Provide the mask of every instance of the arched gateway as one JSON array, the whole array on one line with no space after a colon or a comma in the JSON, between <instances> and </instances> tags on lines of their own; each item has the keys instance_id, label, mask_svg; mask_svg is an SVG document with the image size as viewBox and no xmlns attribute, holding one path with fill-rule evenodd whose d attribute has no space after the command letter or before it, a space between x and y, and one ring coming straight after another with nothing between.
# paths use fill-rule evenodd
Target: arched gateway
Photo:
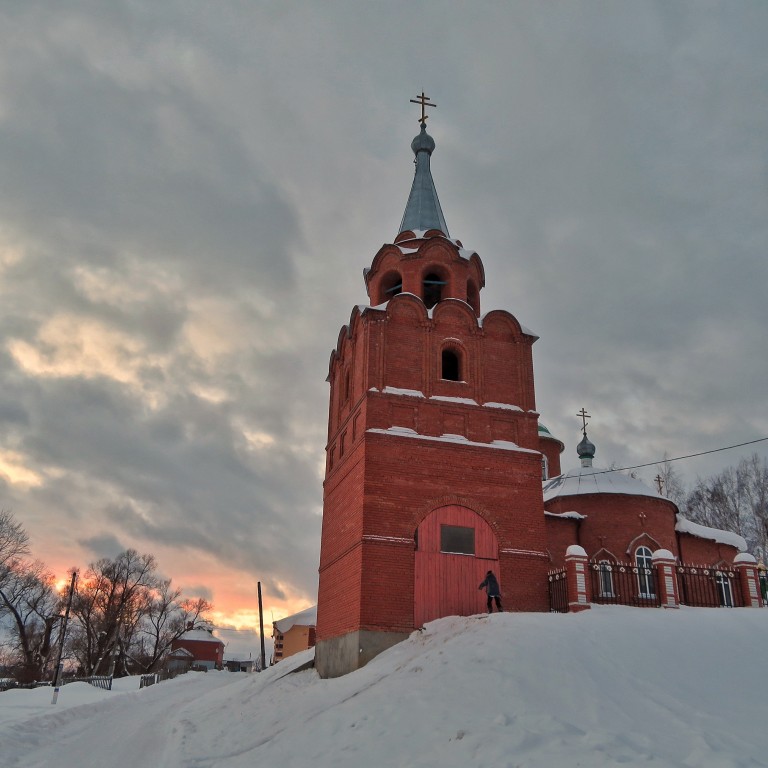
<instances>
[{"instance_id":1,"label":"arched gateway","mask_svg":"<svg viewBox=\"0 0 768 768\"><path fill-rule=\"evenodd\" d=\"M490 568L499 577L497 539L490 525L473 510L461 506L451 505L435 509L422 522L417 529L414 571L414 627L420 627L429 621L449 615L472 615L486 611L486 596L477 588Z\"/></svg>"}]
</instances>

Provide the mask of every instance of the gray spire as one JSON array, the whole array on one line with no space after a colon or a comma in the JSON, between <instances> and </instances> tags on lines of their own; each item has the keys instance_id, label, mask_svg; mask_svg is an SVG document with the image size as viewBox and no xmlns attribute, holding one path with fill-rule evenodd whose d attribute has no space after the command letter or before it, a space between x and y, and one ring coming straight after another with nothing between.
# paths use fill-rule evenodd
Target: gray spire
<instances>
[{"instance_id":1,"label":"gray spire","mask_svg":"<svg viewBox=\"0 0 768 768\"><path fill-rule=\"evenodd\" d=\"M437 229L447 236L449 235L446 223L441 208L430 170L430 157L435 147L435 142L426 132L426 125L423 121L420 134L414 138L411 147L416 157L415 161L416 169L413 183L408 201L400 227L400 231Z\"/></svg>"}]
</instances>

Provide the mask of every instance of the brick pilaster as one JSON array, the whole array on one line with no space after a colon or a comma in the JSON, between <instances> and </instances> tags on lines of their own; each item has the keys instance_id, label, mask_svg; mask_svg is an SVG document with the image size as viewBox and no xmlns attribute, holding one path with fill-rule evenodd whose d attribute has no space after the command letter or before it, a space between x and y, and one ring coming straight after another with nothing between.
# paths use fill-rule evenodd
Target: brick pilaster
<instances>
[{"instance_id":1,"label":"brick pilaster","mask_svg":"<svg viewBox=\"0 0 768 768\"><path fill-rule=\"evenodd\" d=\"M757 562L753 556L747 553L740 553L734 560L734 567L739 575L743 604L746 607L762 607L763 604L760 589L758 569Z\"/></svg>"},{"instance_id":2,"label":"brick pilaster","mask_svg":"<svg viewBox=\"0 0 768 768\"><path fill-rule=\"evenodd\" d=\"M675 571L676 559L671 551L664 549L659 549L653 553L652 560L656 572L657 582L661 600L661 606L665 608L679 608L680 602L678 588L678 582Z\"/></svg>"},{"instance_id":3,"label":"brick pilaster","mask_svg":"<svg viewBox=\"0 0 768 768\"><path fill-rule=\"evenodd\" d=\"M574 612L589 609L591 600L591 583L588 571L588 560L586 552L583 548L577 545L572 545L566 550L565 563L569 600L569 611Z\"/></svg>"}]
</instances>

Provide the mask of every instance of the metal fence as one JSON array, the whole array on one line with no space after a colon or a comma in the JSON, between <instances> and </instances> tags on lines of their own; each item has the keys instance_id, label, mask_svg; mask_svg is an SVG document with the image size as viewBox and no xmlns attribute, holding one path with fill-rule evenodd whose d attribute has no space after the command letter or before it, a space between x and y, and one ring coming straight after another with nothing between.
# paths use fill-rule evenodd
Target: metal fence
<instances>
[{"instance_id":1,"label":"metal fence","mask_svg":"<svg viewBox=\"0 0 768 768\"><path fill-rule=\"evenodd\" d=\"M160 681L160 675L156 673L150 673L141 675L139 688L142 689L149 686L156 684Z\"/></svg>"},{"instance_id":2,"label":"metal fence","mask_svg":"<svg viewBox=\"0 0 768 768\"><path fill-rule=\"evenodd\" d=\"M679 597L682 605L698 607L743 607L743 600L738 576L733 569L711 566L701 566L681 564L676 567Z\"/></svg>"},{"instance_id":3,"label":"metal fence","mask_svg":"<svg viewBox=\"0 0 768 768\"><path fill-rule=\"evenodd\" d=\"M106 676L101 676L65 677L61 679L61 686L76 682L84 682L101 689L107 690L111 690L113 677L104 675Z\"/></svg>"},{"instance_id":4,"label":"metal fence","mask_svg":"<svg viewBox=\"0 0 768 768\"><path fill-rule=\"evenodd\" d=\"M568 613L568 595L566 573L565 569L555 571L549 572L548 576L549 594L550 612Z\"/></svg>"},{"instance_id":5,"label":"metal fence","mask_svg":"<svg viewBox=\"0 0 768 768\"><path fill-rule=\"evenodd\" d=\"M655 569L626 563L598 562L589 562L589 569L591 584L592 602L602 604L625 605L639 607L659 607L661 603Z\"/></svg>"}]
</instances>

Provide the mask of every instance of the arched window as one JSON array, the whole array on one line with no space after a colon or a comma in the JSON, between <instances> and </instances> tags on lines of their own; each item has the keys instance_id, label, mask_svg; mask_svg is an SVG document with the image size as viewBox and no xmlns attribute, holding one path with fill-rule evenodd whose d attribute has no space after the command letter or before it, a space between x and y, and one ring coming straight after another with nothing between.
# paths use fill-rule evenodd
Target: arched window
<instances>
[{"instance_id":1,"label":"arched window","mask_svg":"<svg viewBox=\"0 0 768 768\"><path fill-rule=\"evenodd\" d=\"M637 549L635 555L635 562L637 569L639 596L642 598L655 598L655 592L653 574L653 569L652 552L648 547L642 546Z\"/></svg>"},{"instance_id":2,"label":"arched window","mask_svg":"<svg viewBox=\"0 0 768 768\"><path fill-rule=\"evenodd\" d=\"M430 272L423 278L423 300L425 305L428 309L433 307L442 299L443 289L447 282L434 272Z\"/></svg>"},{"instance_id":3,"label":"arched window","mask_svg":"<svg viewBox=\"0 0 768 768\"><path fill-rule=\"evenodd\" d=\"M615 597L613 582L613 567L610 561L606 560L601 560L599 563L599 579L600 597L605 598L611 598Z\"/></svg>"},{"instance_id":4,"label":"arched window","mask_svg":"<svg viewBox=\"0 0 768 768\"><path fill-rule=\"evenodd\" d=\"M546 456L542 454L542 458L541 462L542 466L542 481L545 481L549 479L548 460Z\"/></svg>"},{"instance_id":5,"label":"arched window","mask_svg":"<svg viewBox=\"0 0 768 768\"><path fill-rule=\"evenodd\" d=\"M715 581L720 605L726 607L733 607L734 605L732 586L727 573L718 570L715 574Z\"/></svg>"},{"instance_id":6,"label":"arched window","mask_svg":"<svg viewBox=\"0 0 768 768\"><path fill-rule=\"evenodd\" d=\"M381 293L379 303L383 303L388 301L398 294L402 292L402 276L397 272L390 272L382 278L380 291Z\"/></svg>"},{"instance_id":7,"label":"arched window","mask_svg":"<svg viewBox=\"0 0 768 768\"><path fill-rule=\"evenodd\" d=\"M446 348L442 350L441 359L441 379L453 381L461 381L461 362L459 354L455 350Z\"/></svg>"}]
</instances>

